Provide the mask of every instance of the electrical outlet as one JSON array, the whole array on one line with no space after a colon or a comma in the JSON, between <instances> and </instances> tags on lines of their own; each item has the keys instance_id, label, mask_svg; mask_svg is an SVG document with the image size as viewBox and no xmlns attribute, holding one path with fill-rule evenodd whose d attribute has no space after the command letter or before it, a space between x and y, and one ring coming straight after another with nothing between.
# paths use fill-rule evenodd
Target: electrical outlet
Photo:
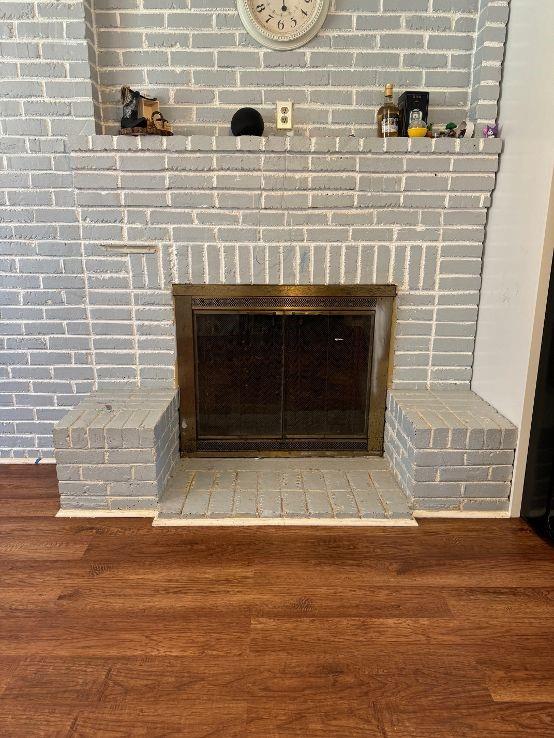
<instances>
[{"instance_id":1,"label":"electrical outlet","mask_svg":"<svg viewBox=\"0 0 554 738\"><path fill-rule=\"evenodd\" d=\"M278 101L276 104L276 126L278 130L292 130L293 126L293 101Z\"/></svg>"}]
</instances>

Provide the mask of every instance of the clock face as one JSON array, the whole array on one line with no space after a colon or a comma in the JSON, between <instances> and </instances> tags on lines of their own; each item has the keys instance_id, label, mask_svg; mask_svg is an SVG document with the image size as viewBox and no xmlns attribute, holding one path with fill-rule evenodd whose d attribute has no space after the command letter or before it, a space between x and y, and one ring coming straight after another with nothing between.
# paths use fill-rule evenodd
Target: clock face
<instances>
[{"instance_id":1,"label":"clock face","mask_svg":"<svg viewBox=\"0 0 554 738\"><path fill-rule=\"evenodd\" d=\"M329 0L237 0L239 13L247 31L257 40L261 43L272 48L290 49L301 46L316 35L325 20L329 6Z\"/></svg>"}]
</instances>

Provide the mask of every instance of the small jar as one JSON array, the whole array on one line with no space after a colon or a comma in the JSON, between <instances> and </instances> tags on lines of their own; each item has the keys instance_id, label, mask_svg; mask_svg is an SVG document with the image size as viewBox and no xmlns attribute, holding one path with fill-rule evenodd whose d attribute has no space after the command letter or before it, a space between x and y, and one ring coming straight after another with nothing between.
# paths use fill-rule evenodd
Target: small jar
<instances>
[{"instance_id":1,"label":"small jar","mask_svg":"<svg viewBox=\"0 0 554 738\"><path fill-rule=\"evenodd\" d=\"M418 109L413 109L410 113L408 125L408 137L425 137L427 133L427 125L423 118L422 112Z\"/></svg>"}]
</instances>

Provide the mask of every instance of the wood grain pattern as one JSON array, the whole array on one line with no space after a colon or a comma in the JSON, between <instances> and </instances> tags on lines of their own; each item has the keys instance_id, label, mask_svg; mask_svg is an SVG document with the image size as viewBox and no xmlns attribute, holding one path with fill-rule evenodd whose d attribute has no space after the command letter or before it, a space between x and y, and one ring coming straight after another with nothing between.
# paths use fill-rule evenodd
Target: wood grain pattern
<instances>
[{"instance_id":1,"label":"wood grain pattern","mask_svg":"<svg viewBox=\"0 0 554 738\"><path fill-rule=\"evenodd\" d=\"M54 467L0 467L0 735L12 738L162 737L216 738L518 738L554 736L554 550L518 520L422 521L419 528L323 529L229 529L155 528L145 519L55 519L57 486Z\"/></svg>"}]
</instances>

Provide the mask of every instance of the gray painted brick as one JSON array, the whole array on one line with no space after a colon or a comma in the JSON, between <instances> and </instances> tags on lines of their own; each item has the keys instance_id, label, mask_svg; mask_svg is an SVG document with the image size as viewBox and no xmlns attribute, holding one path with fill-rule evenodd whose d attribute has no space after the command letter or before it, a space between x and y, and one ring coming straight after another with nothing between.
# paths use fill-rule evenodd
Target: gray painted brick
<instances>
[{"instance_id":1,"label":"gray painted brick","mask_svg":"<svg viewBox=\"0 0 554 738\"><path fill-rule=\"evenodd\" d=\"M367 488L363 489L355 489L354 493L361 518L386 518L386 513L377 493L375 487L371 485Z\"/></svg>"},{"instance_id":2,"label":"gray painted brick","mask_svg":"<svg viewBox=\"0 0 554 738\"><path fill-rule=\"evenodd\" d=\"M327 492L318 490L306 490L306 501L308 510L311 516L318 517L328 516L332 515L332 507Z\"/></svg>"},{"instance_id":3,"label":"gray painted brick","mask_svg":"<svg viewBox=\"0 0 554 738\"><path fill-rule=\"evenodd\" d=\"M514 456L514 451L510 450L487 450L485 451L467 451L465 454L465 462L468 464L479 464L494 465L513 464Z\"/></svg>"},{"instance_id":4,"label":"gray painted brick","mask_svg":"<svg viewBox=\"0 0 554 738\"><path fill-rule=\"evenodd\" d=\"M423 482L414 484L413 489L413 496L421 498L454 497L462 496L462 484L460 483L449 482L427 483ZM419 509L423 509L420 505Z\"/></svg>"},{"instance_id":5,"label":"gray painted brick","mask_svg":"<svg viewBox=\"0 0 554 738\"><path fill-rule=\"evenodd\" d=\"M240 490L235 493L232 515L236 517L257 517L257 494L255 490L245 491Z\"/></svg>"},{"instance_id":6,"label":"gray painted brick","mask_svg":"<svg viewBox=\"0 0 554 738\"><path fill-rule=\"evenodd\" d=\"M378 490L386 506L389 518L394 519L404 519L410 516L410 512L405 495L399 490L399 489L386 488Z\"/></svg>"},{"instance_id":7,"label":"gray painted brick","mask_svg":"<svg viewBox=\"0 0 554 738\"><path fill-rule=\"evenodd\" d=\"M512 478L513 468L513 464L501 466L494 466L490 468L489 479L491 481L509 482Z\"/></svg>"},{"instance_id":8,"label":"gray painted brick","mask_svg":"<svg viewBox=\"0 0 554 738\"><path fill-rule=\"evenodd\" d=\"M237 475L237 480L236 484L238 490L245 491L249 491L258 489L258 478L256 473L251 471L239 471Z\"/></svg>"},{"instance_id":9,"label":"gray painted brick","mask_svg":"<svg viewBox=\"0 0 554 738\"><path fill-rule=\"evenodd\" d=\"M340 518L350 518L358 515L359 513L358 506L351 490L345 489L346 490L334 489L329 494L335 517Z\"/></svg>"},{"instance_id":10,"label":"gray painted brick","mask_svg":"<svg viewBox=\"0 0 554 738\"><path fill-rule=\"evenodd\" d=\"M350 491L350 486L347 477L344 471L338 470L325 470L323 473L325 488L329 490L344 491Z\"/></svg>"},{"instance_id":11,"label":"gray painted brick","mask_svg":"<svg viewBox=\"0 0 554 738\"><path fill-rule=\"evenodd\" d=\"M508 496L514 455L513 450L500 450L504 432L508 433L515 446L515 430L511 424L470 390L440 391L394 392L389 396L387 419L386 454L404 491L412 497L412 503L416 509L460 509L461 502L453 506L452 499L458 498L482 500L475 509L496 511L501 508L493 501L488 508L485 501ZM447 440L451 448L418 448L414 445L419 424L428 423L432 429L428 441L443 447ZM402 441L401 427L408 440ZM486 448L487 438L492 451Z\"/></svg>"},{"instance_id":12,"label":"gray painted brick","mask_svg":"<svg viewBox=\"0 0 554 738\"><path fill-rule=\"evenodd\" d=\"M277 490L261 489L258 494L258 504L260 516L263 518L272 518L281 517L282 513L281 506L281 492Z\"/></svg>"},{"instance_id":13,"label":"gray painted brick","mask_svg":"<svg viewBox=\"0 0 554 738\"><path fill-rule=\"evenodd\" d=\"M138 482L131 481L119 482L113 481L108 484L110 497L130 497L139 498L147 496L157 496L156 483L146 481Z\"/></svg>"},{"instance_id":14,"label":"gray painted brick","mask_svg":"<svg viewBox=\"0 0 554 738\"><path fill-rule=\"evenodd\" d=\"M225 488L212 491L208 508L207 516L216 518L229 516L233 510L234 490L229 488Z\"/></svg>"},{"instance_id":15,"label":"gray painted brick","mask_svg":"<svg viewBox=\"0 0 554 738\"><path fill-rule=\"evenodd\" d=\"M348 480L352 488L356 491L368 491L373 490L373 485L370 478L369 473L360 471L361 472L357 472L349 471L347 474Z\"/></svg>"},{"instance_id":16,"label":"gray painted brick","mask_svg":"<svg viewBox=\"0 0 554 738\"><path fill-rule=\"evenodd\" d=\"M422 510L431 511L435 510L443 512L456 510L457 511L461 510L464 502L461 498L423 498L413 497L413 508L415 511Z\"/></svg>"},{"instance_id":17,"label":"gray painted brick","mask_svg":"<svg viewBox=\"0 0 554 738\"><path fill-rule=\"evenodd\" d=\"M309 503L311 493L312 495L317 493L307 492L306 496L302 490L290 490L283 492L282 499L283 513L285 517L307 517L307 499Z\"/></svg>"},{"instance_id":18,"label":"gray painted brick","mask_svg":"<svg viewBox=\"0 0 554 738\"><path fill-rule=\"evenodd\" d=\"M60 508L66 510L108 510L108 498L105 496L92 496L83 497L79 496L63 495L60 500Z\"/></svg>"},{"instance_id":19,"label":"gray painted brick","mask_svg":"<svg viewBox=\"0 0 554 738\"><path fill-rule=\"evenodd\" d=\"M157 504L157 499L154 497L140 497L135 496L127 498L125 497L109 497L109 505L111 510L124 510L128 511L137 510L148 510L155 511Z\"/></svg>"},{"instance_id":20,"label":"gray painted brick","mask_svg":"<svg viewBox=\"0 0 554 738\"><path fill-rule=\"evenodd\" d=\"M350 244L351 235L342 228L386 225L386 219L374 223L356 221L355 215L369 215L370 208L421 208L421 224L432 234L441 224L429 209L443 210L447 191L402 192L402 167L396 177L392 170L406 163L407 172L422 165L423 159L436 158L437 170L452 161L453 174L444 226L482 226L501 141L488 141L486 150L478 140L409 142L390 140L384 143L373 136L375 111L381 102L373 88L390 79L402 87L425 84L432 87L432 109L445 116L469 90L472 61L469 54L447 52L449 66L434 69L446 56L441 49L463 50L472 41L478 8L471 0L439 0L431 10L420 0L386 0L385 15L376 1L344 0L339 12L332 11L322 35L313 42L315 49L282 56L245 43L245 36L235 18L228 26L227 13L222 14L213 4L196 3L193 11L183 8L179 13L168 13L168 30L160 31L157 26L146 34L146 44L155 40L166 48L144 49L142 28L168 12L153 0L145 6L148 16L133 1L118 14L100 0L94 16L100 41L97 58L101 73L112 69L116 76L132 66L143 80L148 78L162 101L174 99L176 133L203 133L205 140L181 138L179 135L168 141L80 137L80 142L68 144L61 137L74 131L76 134L93 134L91 75L86 44L76 38L83 30L82 18L85 16L79 2L71 6L38 3L37 18L25 15L17 39L18 27L14 26L15 38L0 40L5 72L18 69L27 79L4 79L8 95L18 94L6 101L3 124L4 142L9 135L22 141L26 133L24 149L6 149L10 166L17 167L13 158L18 151L25 166L36 166L26 172L4 171L5 181L10 182L9 199L0 200L22 215L9 214L11 223L2 226L1 234L13 241L18 237L25 239L15 253L35 260L35 252L28 253L29 241L37 237L64 240L71 236L80 250L80 229L74 223L72 180L83 208L99 208L101 222L84 224L84 234L99 241L124 235L111 227L119 225L119 213L107 213L126 202L127 238L157 239L166 249L163 285L170 285L171 263L188 264L179 252L188 244L187 225L210 226L201 212L217 203L223 192L228 196L228 207L252 210L255 216L261 202L283 212L292 206L300 219L263 227L288 229L293 224L295 238L329 239L344 244L344 252L313 246L313 263L304 269L297 261L296 248L286 244L284 269L270 260L269 278L281 281L286 276L305 281L322 274L324 278L370 281L390 278L407 280L409 291L421 288L434 297L437 248L423 243L406 253L406 270L391 253L404 254L392 240L379 247L374 264L373 240L389 232L367 232L373 241L357 242ZM273 133L273 103L286 80L299 86L290 88L291 99L297 100L296 137L265 142L264 164L266 185L275 189L261 192L262 178L251 181L252 190L234 189L247 180L226 181L229 188L218 194L210 171L166 173L163 168L150 175L151 167L142 173L123 173L119 179L116 170L86 171L84 165L90 151L96 152L95 166L112 167L115 155L131 162L133 169L149 162L161 167L165 150L179 152L174 154L179 166L188 167L205 156L207 161L215 150L237 152L237 142L216 135L227 134L234 93L244 83L252 86L245 91L256 93L269 133ZM139 377L144 382L173 381L173 352L150 347L148 351L136 351L131 366L103 366L110 348L95 347L88 359L83 346L75 342L72 353L71 335L83 337L93 332L130 337L134 329L129 322L102 320L91 325L80 317L69 319L69 310L59 311L55 319L43 311L54 307L29 300L23 305L41 310L41 321L64 321L63 337L68 339L47 355L37 350L32 354L33 368L40 368L39 361L51 360L51 370L67 372L65 380L75 381L81 377L81 361L93 372L82 379L84 382L95 376L101 383L118 377ZM473 340L475 316L471 312L477 303L440 303L436 312L419 320L410 317L399 323L399 335L421 337L432 335L450 337L452 321L468 322L457 324L458 335ZM461 380L468 382L465 366L441 366L452 347L440 342L418 353L428 354L427 366L398 366L393 381L424 383ZM221 246L217 229L207 247L208 272L204 275L205 241L194 251L187 278L214 281L239 278L228 245ZM38 270L34 290L64 290L64 305L82 306L84 294L67 302L69 292L74 290L77 264L73 265L67 254L58 254L65 261L65 274L52 274L51 264L42 276ZM471 101L476 110L485 110L498 94L498 76L486 79L486 72L496 67L480 67L482 55L474 59L473 82L477 98ZM446 296L478 290L477 273L442 275L438 285ZM117 85L101 88L101 100L105 131L115 132L119 113ZM425 61L423 69L402 70L402 48L375 50L382 30L383 45L403 45L409 39L420 40L425 33L429 52L408 51L408 63ZM483 23L488 44L503 38L503 27L489 24L505 23L506 7L487 6ZM305 175L301 158L316 152L319 164L329 154L328 166L314 176L314 191ZM302 221L302 208L318 209L310 217L333 212L342 204L347 211L343 221ZM331 95L328 79L334 85L351 85L351 94L337 96L332 100L336 107L331 117L322 107L326 99L316 97L323 93ZM400 227L391 237L417 239L416 224L410 214L391 225ZM156 209L171 204L184 210L180 233ZM10 272L3 282L6 291L25 289L25 276ZM237 160L245 157L244 150L252 150L252 160L259 161L260 142L239 142ZM241 281L250 279L251 266L248 245L241 248ZM448 220L448 213L473 207L477 210L477 220ZM205 73L210 90L190 91L189 71L198 79ZM105 288L123 291L129 287L128 281L106 274ZM30 33L56 35L65 28L71 40L25 38ZM160 335L172 336L161 313L147 321L153 327L158 319ZM288 148L286 178L289 190L283 194L283 156L271 156ZM147 284L133 273L133 301ZM500 444L515 444L515 430L506 429ZM266 280L265 265L254 262L255 277ZM57 389L60 404L71 403L71 393ZM371 174L369 156L386 170ZM54 208L40 199L52 188ZM362 271L358 271L358 242L362 244ZM311 246L300 251L302 260L311 257ZM371 136L363 141L348 138L353 133ZM67 151L75 145L71 172ZM240 227L257 227L253 221L240 221ZM89 297L101 280L89 282ZM354 171L370 167L362 180ZM28 208L38 207L36 224ZM13 323L15 335L23 335L23 328ZM67 78L49 77L67 69ZM39 117L23 116L25 106ZM326 193L328 181L340 189ZM37 202L25 204L25 197L37 197ZM223 90L230 96L221 108ZM216 63L236 65L219 70ZM33 97L19 102L26 90ZM318 136L330 133L334 137L326 141ZM36 192L17 190L32 185ZM223 50L219 47L222 39L229 43ZM224 270L220 261L224 255L227 262ZM38 169L53 161L51 169ZM231 228L222 235L234 236ZM73 117L66 114L71 103ZM267 235L277 239L277 230ZM446 233L455 238L454 228ZM196 231L197 238L208 231ZM4 3L2 11L14 4ZM24 2L19 7L35 7ZM94 175L88 182L82 176ZM244 198L241 204L231 198Z\"/></svg>"},{"instance_id":21,"label":"gray painted brick","mask_svg":"<svg viewBox=\"0 0 554 738\"><path fill-rule=\"evenodd\" d=\"M166 429L177 424L175 393L171 391L143 393L133 388L126 388L115 393L97 393L90 396L75 410L67 414L54 430L54 440L57 446L55 453L58 463L78 465L81 477L92 484L102 483L110 496L115 496L129 500L129 509L150 509L152 505L148 500L156 500L162 492L172 467L177 459L177 432L170 436L167 430L161 432L161 422L165 423ZM84 486L81 491L75 486L69 490L73 496L90 494ZM146 437L150 438L150 446L140 450L136 445ZM133 442L135 448L127 449L122 448L124 440ZM124 500L118 500L117 509L125 509ZM68 468L62 466L61 476L72 473L63 470Z\"/></svg>"},{"instance_id":22,"label":"gray painted brick","mask_svg":"<svg viewBox=\"0 0 554 738\"><path fill-rule=\"evenodd\" d=\"M184 517L202 517L207 515L208 508L210 497L209 491L203 490L191 490L186 496L181 515Z\"/></svg>"},{"instance_id":23,"label":"gray painted brick","mask_svg":"<svg viewBox=\"0 0 554 738\"><path fill-rule=\"evenodd\" d=\"M489 471L487 467L483 466L461 466L459 467L446 467L439 469L439 481L449 482L453 481L458 482L464 482L487 481Z\"/></svg>"},{"instance_id":24,"label":"gray painted brick","mask_svg":"<svg viewBox=\"0 0 554 738\"><path fill-rule=\"evenodd\" d=\"M506 498L509 496L510 488L510 483L490 482L484 482L482 483L474 483L466 484L464 492L465 496L470 498L473 497L477 498L481 497L490 498L495 498L499 497Z\"/></svg>"},{"instance_id":25,"label":"gray painted brick","mask_svg":"<svg viewBox=\"0 0 554 738\"><path fill-rule=\"evenodd\" d=\"M81 507L86 507L87 499L89 497L96 497L105 495L107 492L107 486L105 482L88 482L66 481L59 481L59 491L62 498L67 495L75 498L76 497L80 498L82 501Z\"/></svg>"},{"instance_id":26,"label":"gray painted brick","mask_svg":"<svg viewBox=\"0 0 554 738\"><path fill-rule=\"evenodd\" d=\"M310 491L317 491L326 492L326 485L323 473L319 471L304 471L302 474L302 482L305 490Z\"/></svg>"}]
</instances>

